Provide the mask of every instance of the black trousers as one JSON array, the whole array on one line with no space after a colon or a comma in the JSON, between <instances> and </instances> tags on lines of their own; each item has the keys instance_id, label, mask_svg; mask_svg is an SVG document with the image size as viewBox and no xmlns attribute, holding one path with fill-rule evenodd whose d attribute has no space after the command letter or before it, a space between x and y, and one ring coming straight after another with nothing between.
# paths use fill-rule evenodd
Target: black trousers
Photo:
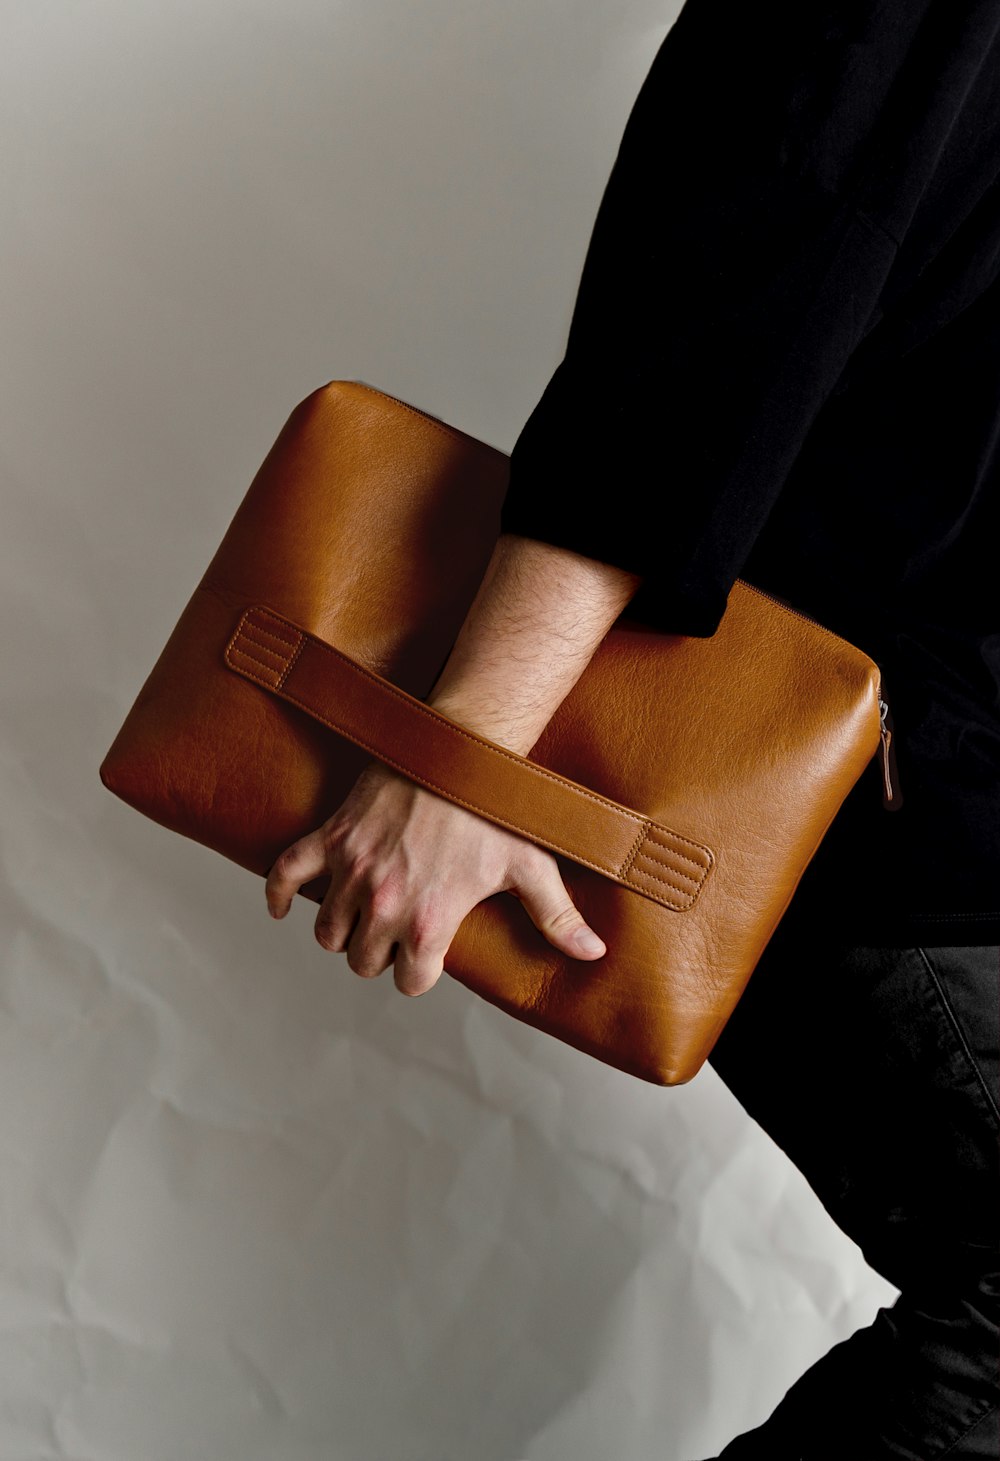
<instances>
[{"instance_id":1,"label":"black trousers","mask_svg":"<svg viewBox=\"0 0 1000 1461\"><path fill-rule=\"evenodd\" d=\"M835 1346L796 1382L764 1424L734 1439L720 1452L725 1461L938 1461L997 1461L1000 1456L1000 1148L1000 948L990 947L861 948L835 944L824 931L806 940L801 931L785 937L779 926L709 1061L747 1111L800 1168L834 1221L859 1245L869 1265L901 1291L895 1303L879 1310L874 1322Z\"/></svg>"}]
</instances>

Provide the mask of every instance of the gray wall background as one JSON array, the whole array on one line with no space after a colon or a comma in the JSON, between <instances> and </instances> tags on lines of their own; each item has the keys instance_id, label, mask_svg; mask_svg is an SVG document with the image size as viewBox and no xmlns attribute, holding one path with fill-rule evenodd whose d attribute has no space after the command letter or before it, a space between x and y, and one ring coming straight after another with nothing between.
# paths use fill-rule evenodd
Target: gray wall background
<instances>
[{"instance_id":1,"label":"gray wall background","mask_svg":"<svg viewBox=\"0 0 1000 1461\"><path fill-rule=\"evenodd\" d=\"M507 1017L447 978L418 1001L397 994L390 975L363 982L313 941L311 904L273 925L257 878L133 813L99 785L98 764L290 408L328 378L361 378L508 451L561 354L593 218L634 96L679 7L642 0L603 4L375 0L5 0L0 5L2 432L2 905L5 931L0 998L0 1458L33 1461L691 1461L763 1418L803 1367L895 1295L828 1220L802 1179L706 1068L691 1085L667 1091L630 1079Z\"/></svg>"}]
</instances>

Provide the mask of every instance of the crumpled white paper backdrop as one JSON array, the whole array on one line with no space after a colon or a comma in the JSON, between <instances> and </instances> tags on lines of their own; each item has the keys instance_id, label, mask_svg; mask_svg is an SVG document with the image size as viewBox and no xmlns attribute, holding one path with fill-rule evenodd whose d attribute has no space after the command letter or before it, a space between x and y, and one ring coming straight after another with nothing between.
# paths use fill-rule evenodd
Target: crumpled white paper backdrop
<instances>
[{"instance_id":1,"label":"crumpled white paper backdrop","mask_svg":"<svg viewBox=\"0 0 1000 1461\"><path fill-rule=\"evenodd\" d=\"M331 377L361 378L508 450L560 356L594 215L630 105L677 8L652 3L464 5L458 0L100 0L10 0L2 9L2 301L3 885L5 941L0 1007L0 1458L13 1461L692 1461L763 1418L806 1365L895 1295L827 1219L803 1180L706 1067L690 1086L664 1091L616 1072L511 1019L446 978L420 1000L357 977L313 941L311 904L272 924L259 879L133 813L100 786L97 767L260 462L294 404Z\"/></svg>"}]
</instances>

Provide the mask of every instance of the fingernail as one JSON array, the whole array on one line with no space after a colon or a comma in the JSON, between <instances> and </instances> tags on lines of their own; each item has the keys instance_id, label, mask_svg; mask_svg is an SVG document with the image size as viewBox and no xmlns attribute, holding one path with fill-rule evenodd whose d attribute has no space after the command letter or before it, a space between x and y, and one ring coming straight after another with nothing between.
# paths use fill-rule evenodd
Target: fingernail
<instances>
[{"instance_id":1,"label":"fingernail","mask_svg":"<svg viewBox=\"0 0 1000 1461\"><path fill-rule=\"evenodd\" d=\"M581 952L589 954L601 954L604 950L604 946L601 940L590 930L585 928L578 931L575 937L575 942Z\"/></svg>"}]
</instances>

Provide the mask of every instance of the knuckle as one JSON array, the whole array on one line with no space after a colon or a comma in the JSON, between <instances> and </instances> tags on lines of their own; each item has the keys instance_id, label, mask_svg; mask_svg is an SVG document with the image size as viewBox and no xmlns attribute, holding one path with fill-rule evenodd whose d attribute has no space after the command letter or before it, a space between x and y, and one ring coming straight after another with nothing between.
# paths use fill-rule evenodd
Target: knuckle
<instances>
[{"instance_id":1,"label":"knuckle","mask_svg":"<svg viewBox=\"0 0 1000 1461\"><path fill-rule=\"evenodd\" d=\"M348 963L353 972L360 977L366 979L372 979L377 977L383 972L382 967L366 955L360 955L348 956Z\"/></svg>"},{"instance_id":2,"label":"knuckle","mask_svg":"<svg viewBox=\"0 0 1000 1461\"><path fill-rule=\"evenodd\" d=\"M371 918L375 921L382 923L391 921L398 910L399 904L399 892L396 886L390 881L385 880L375 883L370 892L368 901Z\"/></svg>"},{"instance_id":3,"label":"knuckle","mask_svg":"<svg viewBox=\"0 0 1000 1461\"><path fill-rule=\"evenodd\" d=\"M282 882L293 878L301 862L302 854L298 844L294 844L279 855L272 866L270 874L270 882Z\"/></svg>"},{"instance_id":4,"label":"knuckle","mask_svg":"<svg viewBox=\"0 0 1000 1461\"><path fill-rule=\"evenodd\" d=\"M582 923L582 917L575 905L570 903L563 906L549 916L548 923L552 930L563 931Z\"/></svg>"},{"instance_id":5,"label":"knuckle","mask_svg":"<svg viewBox=\"0 0 1000 1461\"><path fill-rule=\"evenodd\" d=\"M316 940L326 951L335 952L340 952L340 942L336 937L333 926L325 920L315 924L314 935Z\"/></svg>"},{"instance_id":6,"label":"knuckle","mask_svg":"<svg viewBox=\"0 0 1000 1461\"><path fill-rule=\"evenodd\" d=\"M424 907L415 909L411 918L407 941L414 953L425 954L438 948L442 942L443 922L441 911L433 907Z\"/></svg>"}]
</instances>

